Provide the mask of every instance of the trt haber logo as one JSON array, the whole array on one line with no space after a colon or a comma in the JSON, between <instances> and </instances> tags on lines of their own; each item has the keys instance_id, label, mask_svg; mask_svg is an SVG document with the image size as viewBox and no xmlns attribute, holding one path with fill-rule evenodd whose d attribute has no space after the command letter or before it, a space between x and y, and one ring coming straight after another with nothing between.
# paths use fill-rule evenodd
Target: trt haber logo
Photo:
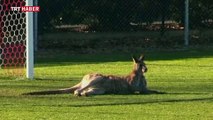
<instances>
[{"instance_id":1,"label":"trt haber logo","mask_svg":"<svg viewBox=\"0 0 213 120\"><path fill-rule=\"evenodd\" d=\"M15 11L26 12L40 12L40 6L23 6L21 7L11 7L11 11Z\"/></svg>"}]
</instances>

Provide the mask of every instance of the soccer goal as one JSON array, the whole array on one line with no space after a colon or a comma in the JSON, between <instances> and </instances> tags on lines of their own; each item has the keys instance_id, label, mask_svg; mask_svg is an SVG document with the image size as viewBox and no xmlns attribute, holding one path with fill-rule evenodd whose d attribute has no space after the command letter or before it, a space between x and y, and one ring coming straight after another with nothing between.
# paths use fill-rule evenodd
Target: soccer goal
<instances>
[{"instance_id":1,"label":"soccer goal","mask_svg":"<svg viewBox=\"0 0 213 120\"><path fill-rule=\"evenodd\" d=\"M34 78L33 77L33 62L34 64L33 57L33 25L33 13L31 12L24 12L16 10L11 10L11 7L16 7L29 6L33 6L33 0L0 0L0 76L6 77L11 76L25 76L30 79Z\"/></svg>"}]
</instances>

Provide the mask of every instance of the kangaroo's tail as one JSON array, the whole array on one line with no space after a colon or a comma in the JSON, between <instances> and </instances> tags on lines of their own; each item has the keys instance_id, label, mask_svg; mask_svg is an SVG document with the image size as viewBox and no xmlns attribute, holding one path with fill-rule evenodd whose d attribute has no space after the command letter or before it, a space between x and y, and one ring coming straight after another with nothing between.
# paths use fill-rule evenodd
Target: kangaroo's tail
<instances>
[{"instance_id":1,"label":"kangaroo's tail","mask_svg":"<svg viewBox=\"0 0 213 120\"><path fill-rule=\"evenodd\" d=\"M75 86L69 88L54 90L40 91L26 93L21 94L23 95L44 95L59 94L63 94L74 93L75 90L79 88L79 85L75 85Z\"/></svg>"}]
</instances>

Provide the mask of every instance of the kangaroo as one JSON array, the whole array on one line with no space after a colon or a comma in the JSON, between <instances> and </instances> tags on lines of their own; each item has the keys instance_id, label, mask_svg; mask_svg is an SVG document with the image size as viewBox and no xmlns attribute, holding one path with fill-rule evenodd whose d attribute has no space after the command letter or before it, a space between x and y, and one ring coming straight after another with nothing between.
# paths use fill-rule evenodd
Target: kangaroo
<instances>
[{"instance_id":1,"label":"kangaroo","mask_svg":"<svg viewBox=\"0 0 213 120\"><path fill-rule=\"evenodd\" d=\"M69 88L56 90L44 91L26 93L23 95L40 95L55 94L59 94L72 93L76 96L89 96L93 95L110 94L132 94L136 93L143 94L149 94L153 93L158 94L162 93L154 90L149 90L147 87L147 82L145 78L144 73L148 70L144 62L144 57L145 56L141 55L138 60L136 57L132 57L133 61L133 68L132 72L128 75L123 77L120 77L112 75L104 75L95 73L93 74L88 74L84 76L80 83L79 83L74 86Z\"/></svg>"}]
</instances>

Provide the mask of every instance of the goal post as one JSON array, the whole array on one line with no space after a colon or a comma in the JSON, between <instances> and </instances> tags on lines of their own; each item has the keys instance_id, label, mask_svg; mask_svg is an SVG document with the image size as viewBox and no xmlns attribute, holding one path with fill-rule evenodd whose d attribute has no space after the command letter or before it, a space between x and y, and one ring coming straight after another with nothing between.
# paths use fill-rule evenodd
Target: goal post
<instances>
[{"instance_id":1,"label":"goal post","mask_svg":"<svg viewBox=\"0 0 213 120\"><path fill-rule=\"evenodd\" d=\"M33 16L33 12L26 12L26 77L29 79L33 79L34 75L34 43L33 45L34 41L34 36L33 32L34 28ZM33 6L33 0L26 0L26 6Z\"/></svg>"}]
</instances>

